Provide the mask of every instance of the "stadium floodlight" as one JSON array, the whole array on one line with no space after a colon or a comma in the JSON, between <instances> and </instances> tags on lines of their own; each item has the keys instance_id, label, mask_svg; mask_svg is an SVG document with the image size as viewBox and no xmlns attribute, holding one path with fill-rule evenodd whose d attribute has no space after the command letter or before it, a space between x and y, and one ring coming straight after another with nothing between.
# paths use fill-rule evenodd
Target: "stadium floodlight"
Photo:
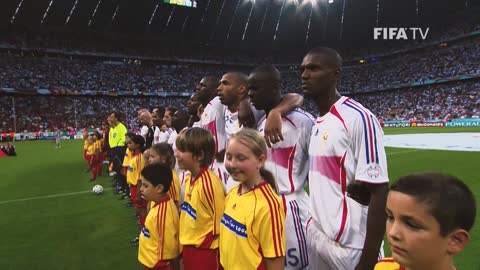
<instances>
[{"instance_id":1,"label":"stadium floodlight","mask_svg":"<svg viewBox=\"0 0 480 270\"><path fill-rule=\"evenodd\" d=\"M333 4L334 2L334 0L328 0L329 5L330 4Z\"/></svg>"},{"instance_id":2,"label":"stadium floodlight","mask_svg":"<svg viewBox=\"0 0 480 270\"><path fill-rule=\"evenodd\" d=\"M10 20L10 23L13 24L15 20L17 14L20 9L21 8L24 1L25 0L21 0L18 5L15 11Z\"/></svg>"}]
</instances>

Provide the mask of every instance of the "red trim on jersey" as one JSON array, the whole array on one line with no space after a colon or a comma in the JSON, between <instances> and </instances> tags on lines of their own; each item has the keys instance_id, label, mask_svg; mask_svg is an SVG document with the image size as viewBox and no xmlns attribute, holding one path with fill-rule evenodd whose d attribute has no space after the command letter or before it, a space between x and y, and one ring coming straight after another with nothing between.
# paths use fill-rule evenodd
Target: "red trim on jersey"
<instances>
[{"instance_id":1,"label":"red trim on jersey","mask_svg":"<svg viewBox=\"0 0 480 270\"><path fill-rule=\"evenodd\" d=\"M265 197L269 205L271 216L272 214L272 237L274 244L275 253L277 257L281 256L282 253L283 255L282 243L281 238L282 240L281 233L282 229L283 229L280 222L280 218L279 214L277 210L280 206L278 202L275 199L275 195L266 186L262 186L261 190ZM276 228L277 230L274 229Z\"/></svg>"},{"instance_id":2,"label":"red trim on jersey","mask_svg":"<svg viewBox=\"0 0 480 270\"><path fill-rule=\"evenodd\" d=\"M295 186L293 180L293 163L295 155L296 149L296 143L292 150L289 157L288 162L288 174L290 185L290 191L292 194L295 190Z\"/></svg>"},{"instance_id":3,"label":"red trim on jersey","mask_svg":"<svg viewBox=\"0 0 480 270\"><path fill-rule=\"evenodd\" d=\"M257 184L252 187L245 193L243 194L245 194L251 191L266 185L269 183L263 180L261 182ZM239 185L239 187L237 191L237 193L239 196L243 195L242 192L242 185Z\"/></svg>"},{"instance_id":4,"label":"red trim on jersey","mask_svg":"<svg viewBox=\"0 0 480 270\"><path fill-rule=\"evenodd\" d=\"M215 119L207 124L203 126L203 127L211 132L214 138L215 142L215 151L216 153L219 152L220 149L218 147L218 136L217 131L216 118L218 117L215 117Z\"/></svg>"},{"instance_id":5,"label":"red trim on jersey","mask_svg":"<svg viewBox=\"0 0 480 270\"><path fill-rule=\"evenodd\" d=\"M206 197L208 203L211 209L212 208L213 210L212 195L210 192L209 181L207 175L206 175L202 177L202 189Z\"/></svg>"},{"instance_id":6,"label":"red trim on jersey","mask_svg":"<svg viewBox=\"0 0 480 270\"><path fill-rule=\"evenodd\" d=\"M282 118L286 120L292 124L295 128L297 127L293 121L286 116L282 116Z\"/></svg>"},{"instance_id":7,"label":"red trim on jersey","mask_svg":"<svg viewBox=\"0 0 480 270\"><path fill-rule=\"evenodd\" d=\"M152 208L156 207L158 205L171 199L171 198L168 194L158 202L154 204L154 206Z\"/></svg>"},{"instance_id":8,"label":"red trim on jersey","mask_svg":"<svg viewBox=\"0 0 480 270\"><path fill-rule=\"evenodd\" d=\"M200 169L200 170L198 174L195 178L191 177L190 180L190 186L194 186L193 185L197 180L198 179L199 179L208 168L207 167L203 167L201 168Z\"/></svg>"},{"instance_id":9,"label":"red trim on jersey","mask_svg":"<svg viewBox=\"0 0 480 270\"><path fill-rule=\"evenodd\" d=\"M203 249L210 249L210 248L212 244L215 239L213 232L209 232L206 236L204 240L198 247L198 248Z\"/></svg>"},{"instance_id":10,"label":"red trim on jersey","mask_svg":"<svg viewBox=\"0 0 480 270\"><path fill-rule=\"evenodd\" d=\"M159 233L158 245L159 249L158 248L159 254L159 259L162 260L163 258L164 245L165 225L166 208L166 204L160 202L155 204L155 205L160 204L158 207L157 214L157 229Z\"/></svg>"},{"instance_id":11,"label":"red trim on jersey","mask_svg":"<svg viewBox=\"0 0 480 270\"><path fill-rule=\"evenodd\" d=\"M346 195L346 180L347 182L346 175L345 165L346 155L348 153L345 153L342 158L340 162L341 168L341 188L343 196L343 202L342 219L340 228L336 238L335 241L338 242L341 238L345 229L348 210L347 206Z\"/></svg>"},{"instance_id":12,"label":"red trim on jersey","mask_svg":"<svg viewBox=\"0 0 480 270\"><path fill-rule=\"evenodd\" d=\"M348 130L343 118L342 117L338 111L335 106L332 106L330 110L330 114L331 113L339 119L342 123L345 129Z\"/></svg>"},{"instance_id":13,"label":"red trim on jersey","mask_svg":"<svg viewBox=\"0 0 480 270\"><path fill-rule=\"evenodd\" d=\"M206 175L206 177L203 182L206 183L208 192L209 192L210 200L211 200L210 205L211 208L213 213L213 233L216 234L217 234L217 229L218 231L216 220L217 213L215 207L215 200L213 186L212 180L210 176L210 174L207 170Z\"/></svg>"}]
</instances>

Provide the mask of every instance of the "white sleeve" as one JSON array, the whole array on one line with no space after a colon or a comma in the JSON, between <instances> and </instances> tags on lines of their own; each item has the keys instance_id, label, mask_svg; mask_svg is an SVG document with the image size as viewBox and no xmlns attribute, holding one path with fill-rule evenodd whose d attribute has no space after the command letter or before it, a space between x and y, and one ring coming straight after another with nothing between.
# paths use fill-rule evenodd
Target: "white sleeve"
<instances>
[{"instance_id":1,"label":"white sleeve","mask_svg":"<svg viewBox=\"0 0 480 270\"><path fill-rule=\"evenodd\" d=\"M167 143L168 141L168 144L172 145L172 147L175 142L178 134L177 133L175 130L173 130L169 137Z\"/></svg>"},{"instance_id":2,"label":"white sleeve","mask_svg":"<svg viewBox=\"0 0 480 270\"><path fill-rule=\"evenodd\" d=\"M168 142L169 134L168 132L161 131L160 130L159 135L158 143Z\"/></svg>"},{"instance_id":3,"label":"white sleeve","mask_svg":"<svg viewBox=\"0 0 480 270\"><path fill-rule=\"evenodd\" d=\"M158 129L158 127L154 126L155 131L154 134L153 144L156 144L160 142L159 139L160 141L160 135L161 131L159 127Z\"/></svg>"},{"instance_id":4,"label":"white sleeve","mask_svg":"<svg viewBox=\"0 0 480 270\"><path fill-rule=\"evenodd\" d=\"M353 142L352 147L353 153L357 162L357 166L355 170L355 179L361 181L372 183L383 183L388 182L388 178L387 163L383 140L383 130L375 116L368 114L364 114L365 119L359 117L352 123L351 134Z\"/></svg>"},{"instance_id":5,"label":"white sleeve","mask_svg":"<svg viewBox=\"0 0 480 270\"><path fill-rule=\"evenodd\" d=\"M144 125L144 126L141 127L140 134L143 138L144 136L144 139L146 139L148 132L148 127Z\"/></svg>"}]
</instances>

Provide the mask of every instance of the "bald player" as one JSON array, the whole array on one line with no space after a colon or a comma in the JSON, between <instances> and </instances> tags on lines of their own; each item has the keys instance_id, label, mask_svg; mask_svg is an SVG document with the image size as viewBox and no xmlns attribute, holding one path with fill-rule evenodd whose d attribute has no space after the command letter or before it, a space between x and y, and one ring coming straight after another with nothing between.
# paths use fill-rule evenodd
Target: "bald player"
<instances>
[{"instance_id":1,"label":"bald player","mask_svg":"<svg viewBox=\"0 0 480 270\"><path fill-rule=\"evenodd\" d=\"M148 127L144 124L142 122L141 116L143 112L148 112L148 109L144 108L140 108L142 109L137 110L137 120L140 125L141 125L140 134L145 139L148 132Z\"/></svg>"},{"instance_id":2,"label":"bald player","mask_svg":"<svg viewBox=\"0 0 480 270\"><path fill-rule=\"evenodd\" d=\"M308 217L309 198L304 188L307 182L308 171L304 169L309 166L308 149L311 131L314 121L313 116L298 107L283 115L281 132L283 140L273 144L268 150L265 168L272 173L276 181L278 192L286 213L285 229L286 235L286 248L285 269L305 269L309 266L306 244L306 224ZM257 110L264 110L267 116L283 100L280 89L281 81L280 73L273 65L262 65L254 70L248 77L249 92L250 100ZM264 116L259 122L257 129L263 136L266 121Z\"/></svg>"},{"instance_id":3,"label":"bald player","mask_svg":"<svg viewBox=\"0 0 480 270\"><path fill-rule=\"evenodd\" d=\"M220 100L221 104L225 105L228 108L225 111L225 126L227 141L232 135L240 130L240 125L238 117L238 112L241 101L248 97L247 77L244 73L238 72L230 72L223 75L220 81L220 85L217 89L217 94ZM264 113L256 111L257 115L253 117L259 118Z\"/></svg>"},{"instance_id":4,"label":"bald player","mask_svg":"<svg viewBox=\"0 0 480 270\"><path fill-rule=\"evenodd\" d=\"M301 63L301 77L304 94L317 104L319 115L312 129L309 150L310 165L309 172L310 212L311 217L307 224L307 244L311 269L343 269L368 270L373 269L381 254L381 247L385 229L386 215L385 211L388 186L387 162L383 142L383 132L377 119L369 110L350 98L340 95L336 89L342 73L342 58L334 49L319 47L308 52Z\"/></svg>"},{"instance_id":5,"label":"bald player","mask_svg":"<svg viewBox=\"0 0 480 270\"><path fill-rule=\"evenodd\" d=\"M138 117L139 121L143 125L142 130L144 126L145 127L147 128L147 131L145 135L142 134L145 140L145 149L150 149L153 144L155 140L155 133L158 128L154 125L153 120L152 114L147 110L145 110L140 113Z\"/></svg>"}]
</instances>

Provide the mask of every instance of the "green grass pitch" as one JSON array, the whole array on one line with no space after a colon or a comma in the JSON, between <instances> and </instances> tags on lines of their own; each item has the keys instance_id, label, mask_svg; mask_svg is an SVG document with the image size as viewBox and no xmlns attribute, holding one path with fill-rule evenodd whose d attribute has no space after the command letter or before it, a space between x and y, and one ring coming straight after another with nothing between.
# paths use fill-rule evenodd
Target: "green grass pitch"
<instances>
[{"instance_id":1,"label":"green grass pitch","mask_svg":"<svg viewBox=\"0 0 480 270\"><path fill-rule=\"evenodd\" d=\"M103 176L93 183L88 183L89 174L85 173L86 165L83 160L82 141L62 141L62 148L56 151L54 141L16 142L18 157L0 159L0 227L3 234L0 243L0 269L5 270L32 269L47 270L114 269L144 269L137 263L137 249L129 244L138 231L133 209L125 207L125 200L119 200L112 194L110 177ZM470 186L476 195L477 202L480 202L480 178L477 173L480 156L480 152L464 152L421 150L394 148L387 148L390 181L396 180L399 176L418 171L442 171L458 176ZM471 241L467 249L456 257L456 265L458 269L479 269L480 261L478 254L480 247L480 221L477 213L477 222L471 234ZM480 132L480 128L405 128L401 129L386 129L385 134L429 132ZM95 195L90 191L94 184L100 184L106 189L103 195ZM388 246L385 254L389 255Z\"/></svg>"}]
</instances>

